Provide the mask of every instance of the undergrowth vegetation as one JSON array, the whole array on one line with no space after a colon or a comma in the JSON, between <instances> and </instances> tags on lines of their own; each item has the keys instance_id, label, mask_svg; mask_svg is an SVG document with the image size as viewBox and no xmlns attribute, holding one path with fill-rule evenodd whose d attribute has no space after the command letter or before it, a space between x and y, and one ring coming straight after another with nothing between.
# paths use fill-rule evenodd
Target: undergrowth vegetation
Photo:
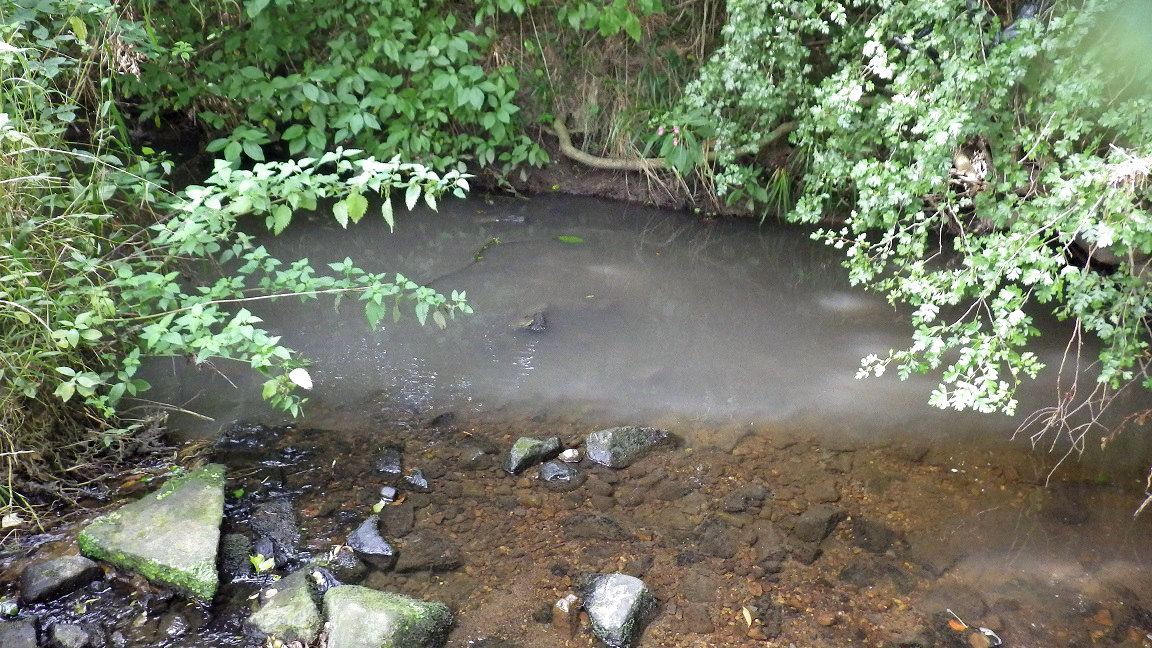
<instances>
[{"instance_id":1,"label":"undergrowth vegetation","mask_svg":"<svg viewBox=\"0 0 1152 648\"><path fill-rule=\"evenodd\" d=\"M265 375L264 398L295 415L303 402L294 389L304 362L266 330L244 304L257 300L332 295L362 302L370 326L410 308L422 324L429 318L442 327L456 312L471 312L463 294L442 295L404 277L364 272L351 259L316 270L306 260L280 261L239 228L244 218L260 218L274 233L283 230L297 212L325 207L344 227L365 217L372 200L390 225L394 222L394 201L410 209L420 200L432 207L445 192L461 195L468 187L466 176L455 169L439 174L424 166L337 147L318 156L261 163L244 168L220 159L205 182L173 193L163 183L164 162L150 161L153 151L132 151L118 105L117 79L134 77L150 38L142 25L122 17L114 4L100 0L67 0L17 5L2 25L0 120L0 318L5 343L0 352L0 433L8 479L0 505L21 504L19 489L62 495L91 491L102 470L86 463L95 456L126 456L138 448L144 422L124 417L123 402L149 388L136 374L143 357L178 356L196 364L238 362Z\"/></svg>"}]
</instances>

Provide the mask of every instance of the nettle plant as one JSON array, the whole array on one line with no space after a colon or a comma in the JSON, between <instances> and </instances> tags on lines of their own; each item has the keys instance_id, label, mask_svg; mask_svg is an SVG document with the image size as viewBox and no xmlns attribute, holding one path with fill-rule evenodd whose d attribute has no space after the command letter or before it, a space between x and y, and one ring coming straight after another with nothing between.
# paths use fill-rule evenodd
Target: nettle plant
<instances>
[{"instance_id":1,"label":"nettle plant","mask_svg":"<svg viewBox=\"0 0 1152 648\"><path fill-rule=\"evenodd\" d=\"M732 200L764 205L771 173L749 153L775 129L789 123L799 174L793 220L815 224L831 216L840 224L822 229L816 236L843 251L852 282L886 292L893 302L912 305L912 346L865 359L861 374L938 372L942 379L930 402L941 407L1013 414L1020 381L1037 375L1043 364L1027 347L1039 334L1034 318L1042 307L1074 323L1073 353L1087 335L1099 341L1095 388L1081 389L1069 362L1056 407L1033 420L1046 430L1061 429L1079 444L1100 413L1091 408L1088 424L1070 424L1070 415L1087 401L1104 402L1133 382L1151 388L1148 266L1152 245L1147 177L1152 161L1151 55L1146 38L1131 27L1152 18L1145 3L1090 0L1068 3L1011 2L995 14L982 3L951 0L905 2L798 0L729 0L723 43L684 94L684 114L709 114L716 133L715 185Z\"/></svg>"},{"instance_id":2,"label":"nettle plant","mask_svg":"<svg viewBox=\"0 0 1152 648\"><path fill-rule=\"evenodd\" d=\"M149 3L145 18L164 47L182 46L179 58L142 64L140 77L124 84L126 92L140 102L142 117L159 121L174 111L191 111L195 118L223 135L207 147L232 162L265 161L270 147L278 154L318 156L336 146L354 146L382 159L397 155L438 170L490 166L506 171L525 164L540 165L548 159L546 153L521 132L516 95L520 85L511 66L490 63L493 31L454 14L460 6L415 0L381 3L361 0L321 3L292 0L248 0L242 4ZM480 10L498 11L497 3L481 3Z\"/></svg>"}]
</instances>

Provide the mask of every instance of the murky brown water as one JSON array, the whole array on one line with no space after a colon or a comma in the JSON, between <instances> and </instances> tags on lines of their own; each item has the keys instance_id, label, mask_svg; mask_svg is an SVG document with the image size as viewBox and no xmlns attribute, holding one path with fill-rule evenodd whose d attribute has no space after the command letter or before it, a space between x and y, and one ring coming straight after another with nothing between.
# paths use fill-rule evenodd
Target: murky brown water
<instances>
[{"instance_id":1,"label":"murky brown water","mask_svg":"<svg viewBox=\"0 0 1152 648\"><path fill-rule=\"evenodd\" d=\"M461 566L446 571L360 573L367 585L445 601L458 615L450 646L590 646L587 632L570 637L551 626L548 607L587 572L622 571L644 578L661 602L640 646L981 646L975 628L988 627L1008 646L1152 646L1152 520L1132 517L1151 455L1135 437L1127 446L1070 460L1044 485L1063 449L1048 454L1008 440L1017 420L934 412L924 405L931 381L853 380L859 357L902 344L907 329L884 302L846 287L834 255L794 229L696 221L690 217L599 202L555 198L494 204L459 203L403 220L396 234L363 225L353 236L319 224L276 240L277 254L325 263L352 256L374 270L397 269L443 290L466 289L478 312L443 332L405 322L374 335L364 330L361 314L279 304L260 313L311 359L316 389L305 421L261 439L257 450L218 450L242 496L230 502L229 531L246 531L252 507L287 494L300 517L302 553L294 564L331 552L369 514L388 478L376 470L376 455L386 448L401 449L405 469L422 469L431 487L387 508L391 536L400 546L431 533L459 553ZM558 436L574 448L594 429L632 423L665 427L684 441L620 471L581 463L586 480L566 493L540 483L532 469L516 478L499 469L500 456L518 436ZM211 610L164 604L145 616L104 614L130 645L209 646L246 645L238 627L256 584L243 581L226 587ZM246 393L185 367L164 367L164 396L217 418L212 425L182 425L189 437L214 432L233 419L278 422ZM543 303L548 326L541 332L514 331L510 325ZM1052 387L1043 385L1023 397L1028 407L1044 403ZM191 628L171 633L173 614L183 615ZM1051 361L1062 348L1058 339L1040 353ZM476 262L472 256L492 238L500 239ZM52 608L58 618L69 618L68 603ZM749 487L762 487L763 501L747 497ZM562 243L558 235L579 236L583 243Z\"/></svg>"}]
</instances>

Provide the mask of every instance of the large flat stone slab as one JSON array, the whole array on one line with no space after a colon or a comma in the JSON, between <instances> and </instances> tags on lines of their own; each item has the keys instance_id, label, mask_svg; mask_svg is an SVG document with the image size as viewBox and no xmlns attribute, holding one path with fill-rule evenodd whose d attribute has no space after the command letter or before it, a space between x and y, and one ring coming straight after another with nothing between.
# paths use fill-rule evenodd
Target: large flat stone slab
<instances>
[{"instance_id":1,"label":"large flat stone slab","mask_svg":"<svg viewBox=\"0 0 1152 648\"><path fill-rule=\"evenodd\" d=\"M416 599L359 586L347 585L329 589L323 597L324 610L330 625L327 648L439 648L444 645L453 620L452 614L444 604Z\"/></svg>"},{"instance_id":2,"label":"large flat stone slab","mask_svg":"<svg viewBox=\"0 0 1152 648\"><path fill-rule=\"evenodd\" d=\"M214 596L218 585L216 563L224 501L224 465L211 464L170 480L156 492L97 519L80 532L78 540L82 554L140 574L153 582L171 587L194 597L209 600Z\"/></svg>"}]
</instances>

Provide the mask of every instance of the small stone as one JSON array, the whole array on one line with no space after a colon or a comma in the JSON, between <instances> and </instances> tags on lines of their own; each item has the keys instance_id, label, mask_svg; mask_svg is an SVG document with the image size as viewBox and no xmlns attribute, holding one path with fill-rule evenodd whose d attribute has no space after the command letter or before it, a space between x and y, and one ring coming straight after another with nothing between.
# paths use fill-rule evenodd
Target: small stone
<instances>
[{"instance_id":1,"label":"small stone","mask_svg":"<svg viewBox=\"0 0 1152 648\"><path fill-rule=\"evenodd\" d=\"M674 438L665 430L649 427L628 426L600 430L589 435L586 441L587 456L592 461L611 468L621 468L626 467L651 450L657 447L670 444Z\"/></svg>"},{"instance_id":2,"label":"small stone","mask_svg":"<svg viewBox=\"0 0 1152 648\"><path fill-rule=\"evenodd\" d=\"M584 481L585 477L578 468L558 461L550 461L541 466L539 478L554 489L564 491L573 490L581 485Z\"/></svg>"},{"instance_id":3,"label":"small stone","mask_svg":"<svg viewBox=\"0 0 1152 648\"><path fill-rule=\"evenodd\" d=\"M992 643L989 637L979 632L973 632L968 635L968 643L973 648L992 648Z\"/></svg>"},{"instance_id":4,"label":"small stone","mask_svg":"<svg viewBox=\"0 0 1152 648\"><path fill-rule=\"evenodd\" d=\"M837 619L837 615L833 613L824 612L826 613L821 613L816 616L816 620L817 624L823 627L830 627L836 623Z\"/></svg>"},{"instance_id":5,"label":"small stone","mask_svg":"<svg viewBox=\"0 0 1152 648\"><path fill-rule=\"evenodd\" d=\"M430 485L423 471L419 469L413 469L406 474L404 479L406 484L413 490L419 492L426 492L430 491Z\"/></svg>"},{"instance_id":6,"label":"small stone","mask_svg":"<svg viewBox=\"0 0 1152 648\"><path fill-rule=\"evenodd\" d=\"M615 573L593 577L587 589L585 608L588 614L593 634L611 648L628 648L639 635L648 615L656 606L656 600L641 579L623 574Z\"/></svg>"},{"instance_id":7,"label":"small stone","mask_svg":"<svg viewBox=\"0 0 1152 648\"><path fill-rule=\"evenodd\" d=\"M380 493L381 501L387 504L395 500L397 495L397 489L392 486L381 486Z\"/></svg>"},{"instance_id":8,"label":"small stone","mask_svg":"<svg viewBox=\"0 0 1152 648\"><path fill-rule=\"evenodd\" d=\"M537 305L524 311L521 315L517 316L511 324L511 328L515 331L520 331L536 333L545 331L547 327L547 305Z\"/></svg>"},{"instance_id":9,"label":"small stone","mask_svg":"<svg viewBox=\"0 0 1152 648\"><path fill-rule=\"evenodd\" d=\"M887 526L854 517L851 527L854 544L867 551L879 554L886 552L899 538L899 534Z\"/></svg>"},{"instance_id":10,"label":"small stone","mask_svg":"<svg viewBox=\"0 0 1152 648\"><path fill-rule=\"evenodd\" d=\"M569 637L574 636L579 626L580 613L582 606L582 602L579 597L574 594L569 594L557 601L552 608L551 623L556 630Z\"/></svg>"},{"instance_id":11,"label":"small stone","mask_svg":"<svg viewBox=\"0 0 1152 648\"><path fill-rule=\"evenodd\" d=\"M402 465L402 454L399 448L389 447L384 449L376 455L375 462L376 470L387 475L398 476L403 472Z\"/></svg>"},{"instance_id":12,"label":"small stone","mask_svg":"<svg viewBox=\"0 0 1152 648\"><path fill-rule=\"evenodd\" d=\"M751 509L759 509L768 494L767 490L764 486L756 484L751 484L739 488L734 491L723 500L721 507L725 512L734 513L742 512Z\"/></svg>"},{"instance_id":13,"label":"small stone","mask_svg":"<svg viewBox=\"0 0 1152 648\"><path fill-rule=\"evenodd\" d=\"M582 459L580 450L573 448L562 451L557 457L562 461L568 463L577 463Z\"/></svg>"},{"instance_id":14,"label":"small stone","mask_svg":"<svg viewBox=\"0 0 1152 648\"><path fill-rule=\"evenodd\" d=\"M378 568L386 570L392 567L396 560L396 550L381 535L379 531L379 515L372 515L363 522L353 533L349 535L345 544L353 549L360 558Z\"/></svg>"},{"instance_id":15,"label":"small stone","mask_svg":"<svg viewBox=\"0 0 1152 648\"><path fill-rule=\"evenodd\" d=\"M1103 626L1110 627L1114 625L1113 617L1109 609L1104 608L1099 610L1096 614L1091 617L1091 621Z\"/></svg>"},{"instance_id":16,"label":"small stone","mask_svg":"<svg viewBox=\"0 0 1152 648\"><path fill-rule=\"evenodd\" d=\"M844 512L827 506L818 506L805 511L797 520L792 534L799 540L810 543L819 543L827 537L844 517Z\"/></svg>"},{"instance_id":17,"label":"small stone","mask_svg":"<svg viewBox=\"0 0 1152 648\"><path fill-rule=\"evenodd\" d=\"M544 439L540 439L529 437L521 437L515 442L507 455L503 466L505 471L512 474L518 474L528 467L538 464L560 451L561 444L559 437L551 437Z\"/></svg>"},{"instance_id":18,"label":"small stone","mask_svg":"<svg viewBox=\"0 0 1152 648\"><path fill-rule=\"evenodd\" d=\"M103 643L96 633L83 625L77 624L56 623L48 631L50 645L54 648L94 648Z\"/></svg>"},{"instance_id":19,"label":"small stone","mask_svg":"<svg viewBox=\"0 0 1152 648\"><path fill-rule=\"evenodd\" d=\"M463 562L458 548L448 540L429 531L422 530L413 533L406 537L401 545L398 558L396 562L396 571L401 573L419 571L443 572L457 569Z\"/></svg>"},{"instance_id":20,"label":"small stone","mask_svg":"<svg viewBox=\"0 0 1152 648\"><path fill-rule=\"evenodd\" d=\"M60 557L35 563L25 567L21 575L21 598L26 603L37 603L58 598L103 577L103 570L93 561L78 555Z\"/></svg>"}]
</instances>

